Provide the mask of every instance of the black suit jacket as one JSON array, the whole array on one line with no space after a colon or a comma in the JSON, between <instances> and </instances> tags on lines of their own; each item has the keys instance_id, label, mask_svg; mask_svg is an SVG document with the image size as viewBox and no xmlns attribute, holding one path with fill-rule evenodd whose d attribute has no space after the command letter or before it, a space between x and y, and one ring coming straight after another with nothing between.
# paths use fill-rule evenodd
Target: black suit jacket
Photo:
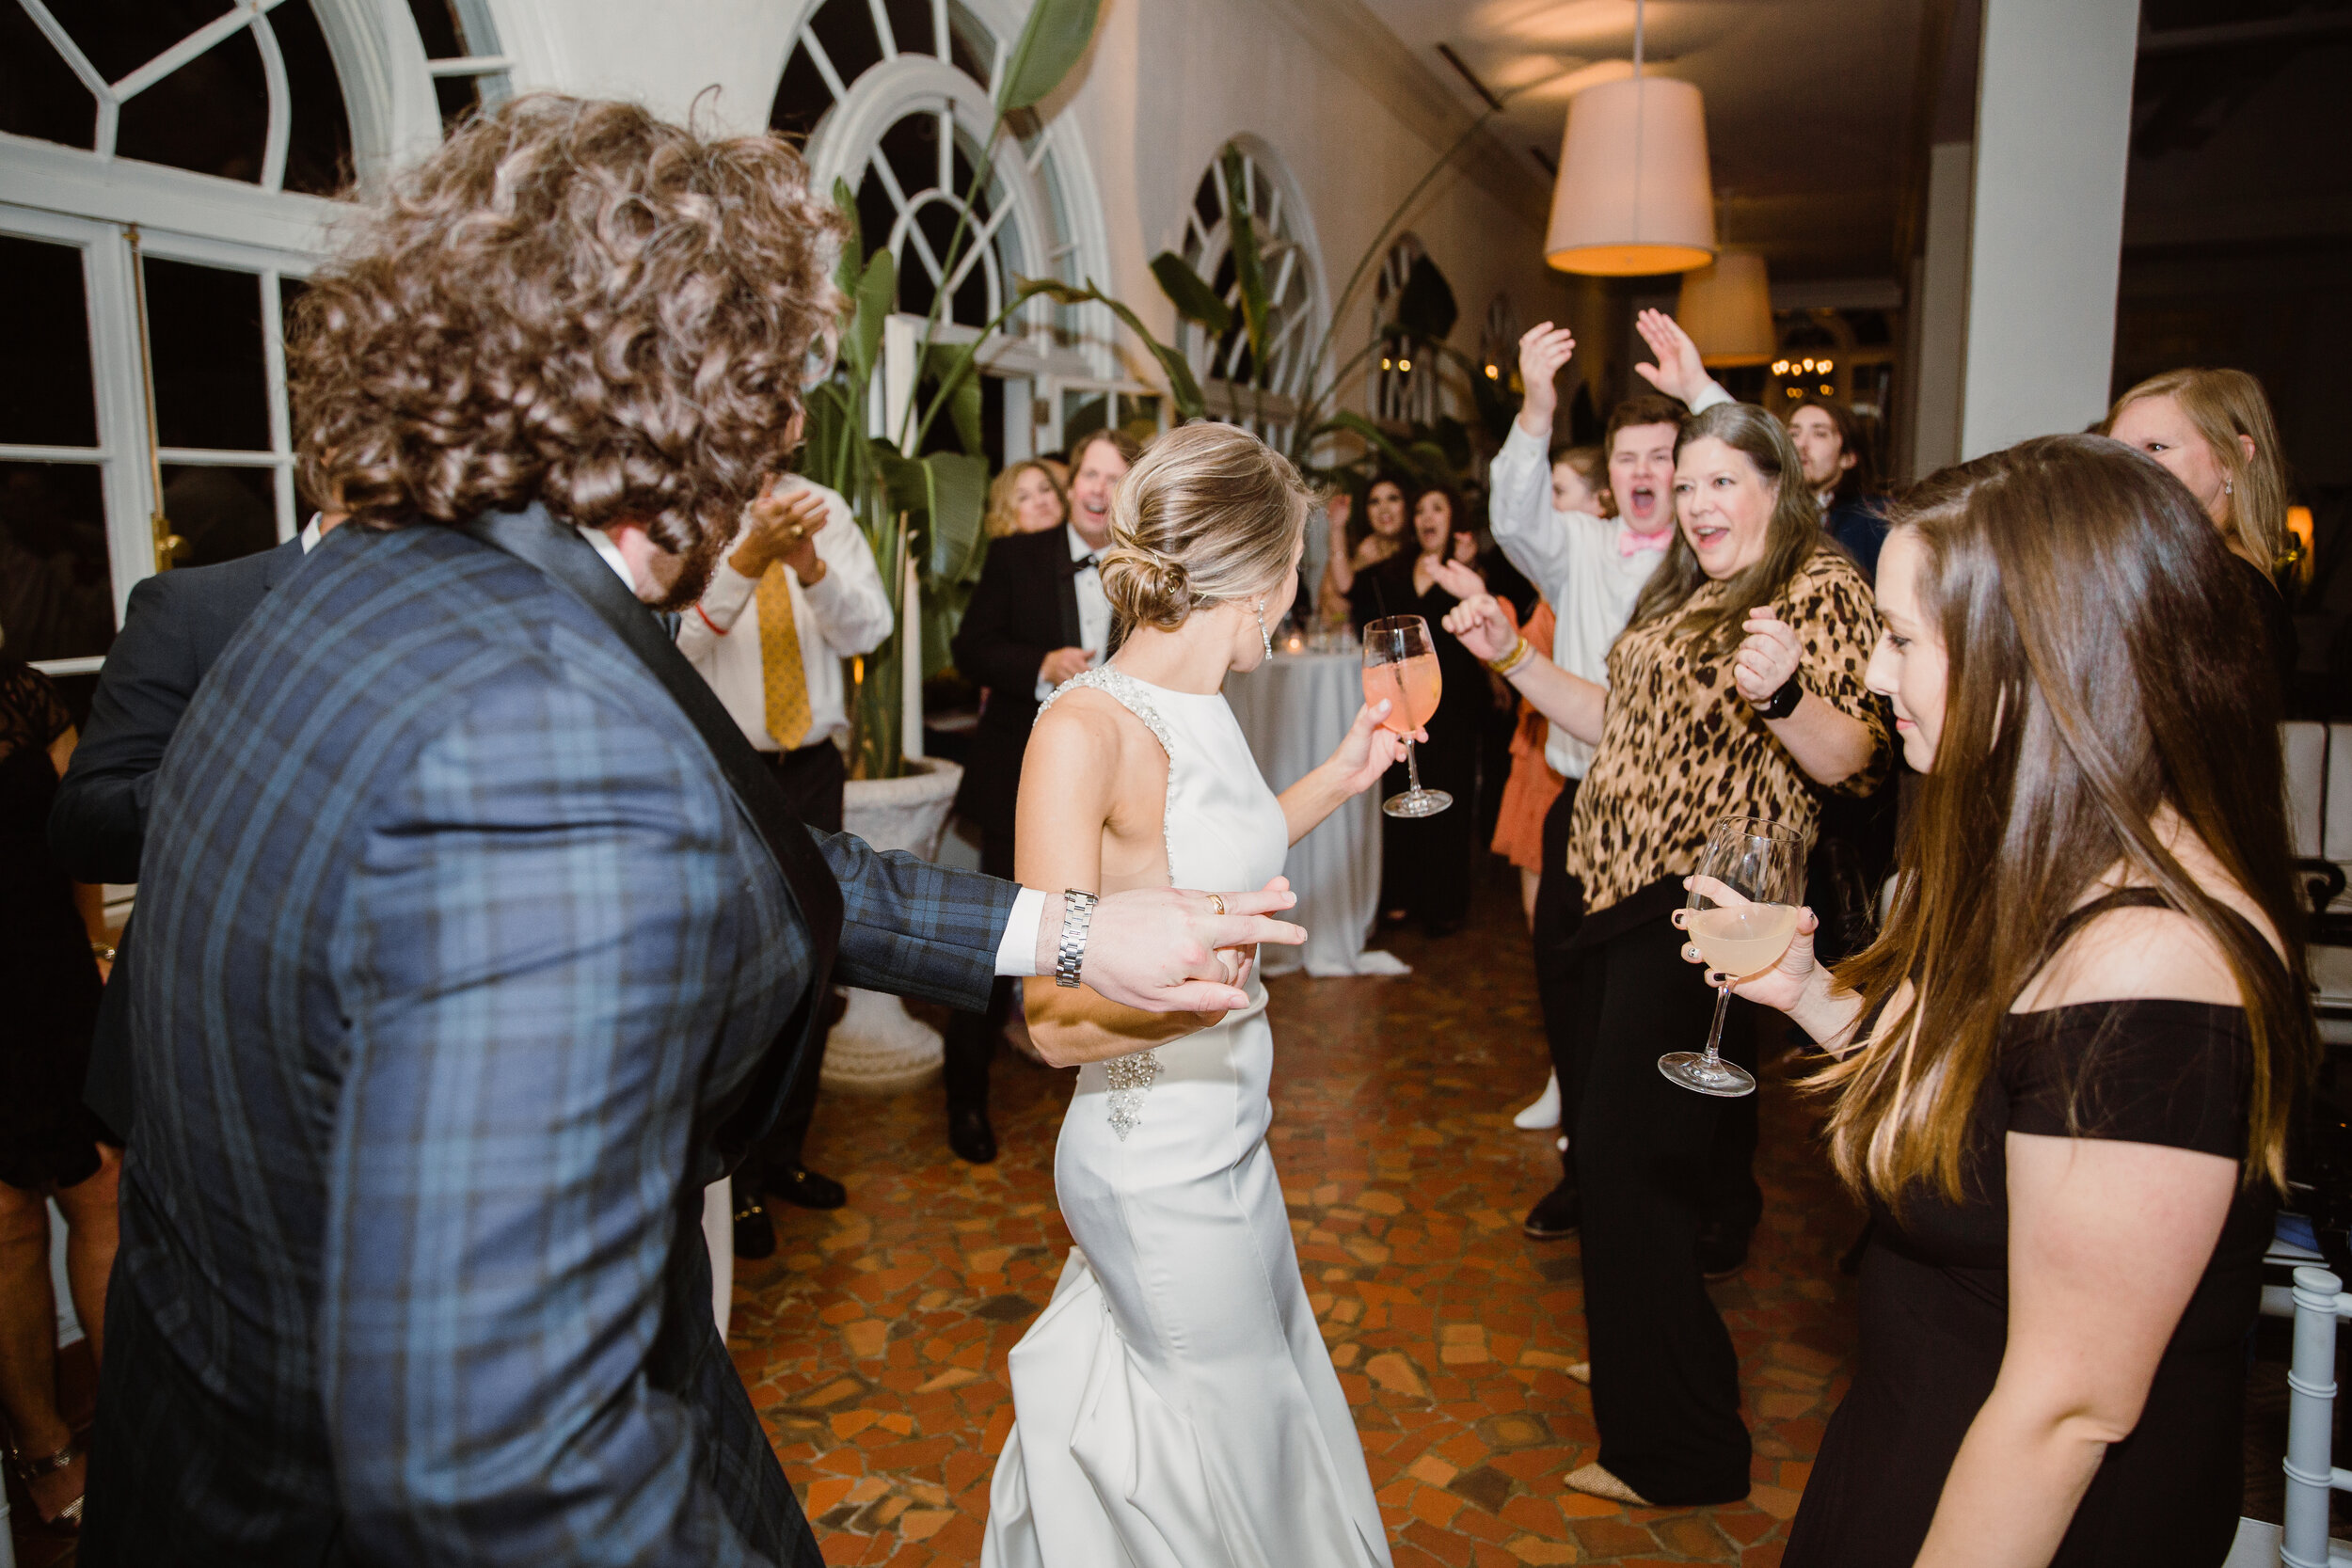
<instances>
[{"instance_id":1,"label":"black suit jacket","mask_svg":"<svg viewBox=\"0 0 2352 1568\"><path fill-rule=\"evenodd\" d=\"M1004 537L992 542L983 570L951 646L961 674L989 691L957 801L957 808L987 832L1012 834L1023 755L1039 707L1035 693L1041 664L1053 650L1081 645L1080 623L1067 529L1059 528L1042 532Z\"/></svg>"},{"instance_id":2,"label":"black suit jacket","mask_svg":"<svg viewBox=\"0 0 2352 1568\"><path fill-rule=\"evenodd\" d=\"M220 564L159 574L138 583L130 594L123 627L107 653L84 731L57 793L49 826L51 850L75 880L93 882L136 883L150 805L165 752L203 677L268 592L300 565L305 555L299 539ZM131 942L126 928L114 976L102 998L85 1095L89 1105L119 1137L130 1133L132 1101L127 1004Z\"/></svg>"}]
</instances>

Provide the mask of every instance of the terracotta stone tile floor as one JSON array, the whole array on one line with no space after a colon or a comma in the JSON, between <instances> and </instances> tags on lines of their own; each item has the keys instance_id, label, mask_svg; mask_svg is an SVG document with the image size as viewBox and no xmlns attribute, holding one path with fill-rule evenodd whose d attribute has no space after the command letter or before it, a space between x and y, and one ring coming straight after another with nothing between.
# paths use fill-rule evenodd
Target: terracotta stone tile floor
<instances>
[{"instance_id":1,"label":"terracotta stone tile floor","mask_svg":"<svg viewBox=\"0 0 2352 1568\"><path fill-rule=\"evenodd\" d=\"M1751 1497L1740 1506L1636 1511L1563 1491L1559 1479L1597 1451L1587 1392L1562 1370L1584 1355L1576 1243L1533 1243L1518 1228L1525 1209L1558 1175L1549 1134L1517 1132L1507 1119L1544 1082L1541 1033L1515 888L1498 876L1481 889L1470 927L1439 942L1403 933L1385 943L1416 967L1408 978L1277 979L1270 1007L1278 1051L1272 1137L1308 1284L1359 1424L1398 1566L1700 1561L1774 1565L1830 1410L1845 1389L1852 1334L1851 1285L1834 1267L1859 1221L1804 1138L1809 1117L1783 1086L1767 1085L1761 1169L1769 1208L1745 1275L1717 1291L1740 1350L1756 1454ZM1005 1356L1049 1296L1069 1242L1054 1203L1051 1155L1071 1080L1005 1053L996 1066L993 1111L1003 1152L993 1166L968 1167L948 1154L937 1092L883 1101L832 1098L820 1107L809 1159L850 1185L850 1206L831 1215L785 1210L777 1258L739 1272L731 1346L832 1563L976 1563L994 1459L1012 1419Z\"/></svg>"}]
</instances>

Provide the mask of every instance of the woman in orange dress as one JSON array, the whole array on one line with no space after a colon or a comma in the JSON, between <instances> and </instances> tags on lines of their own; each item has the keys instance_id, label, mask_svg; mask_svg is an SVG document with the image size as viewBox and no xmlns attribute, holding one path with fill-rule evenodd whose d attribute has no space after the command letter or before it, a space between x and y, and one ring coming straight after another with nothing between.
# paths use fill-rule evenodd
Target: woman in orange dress
<instances>
[{"instance_id":1,"label":"woman in orange dress","mask_svg":"<svg viewBox=\"0 0 2352 1568\"><path fill-rule=\"evenodd\" d=\"M1521 697L1518 726L1510 744L1511 768L1502 794L1492 849L1518 868L1524 911L1531 924L1542 859L1543 819L1565 785L1565 779L1547 765L1544 754L1549 722ZM1549 603L1539 599L1522 632L1534 647L1549 647L1554 631L1554 612Z\"/></svg>"}]
</instances>

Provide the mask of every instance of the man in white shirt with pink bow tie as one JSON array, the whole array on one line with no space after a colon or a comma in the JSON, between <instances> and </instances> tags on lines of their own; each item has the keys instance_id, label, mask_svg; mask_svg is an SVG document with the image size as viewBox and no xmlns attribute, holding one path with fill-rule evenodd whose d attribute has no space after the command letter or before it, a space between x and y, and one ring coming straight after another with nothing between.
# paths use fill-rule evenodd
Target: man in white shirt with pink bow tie
<instances>
[{"instance_id":1,"label":"man in white shirt with pink bow tie","mask_svg":"<svg viewBox=\"0 0 2352 1568\"><path fill-rule=\"evenodd\" d=\"M1683 415L1733 400L1707 374L1692 339L1662 312L1644 311L1636 325L1659 361L1633 367L1659 392L1627 399L1610 416L1604 448L1614 516L1554 510L1549 451L1558 399L1555 377L1574 355L1573 333L1546 321L1523 335L1518 347L1524 404L1490 468L1489 516L1493 536L1512 563L1534 584L1556 613L1551 659L1563 669L1605 686L1607 652L1626 625L1641 589L1664 558L1676 532L1673 496L1676 439ZM1544 760L1567 782L1547 815L1533 933L1547 1034L1553 1034L1566 1004L1555 994L1564 966L1543 961L1572 937L1581 912L1581 890L1565 871L1566 832L1578 788L1594 751L1555 723L1549 730ZM1525 1230L1538 1240L1575 1234L1581 1217L1572 1173L1527 1216ZM1572 1117L1574 1086L1554 1085L1522 1125L1556 1125Z\"/></svg>"}]
</instances>

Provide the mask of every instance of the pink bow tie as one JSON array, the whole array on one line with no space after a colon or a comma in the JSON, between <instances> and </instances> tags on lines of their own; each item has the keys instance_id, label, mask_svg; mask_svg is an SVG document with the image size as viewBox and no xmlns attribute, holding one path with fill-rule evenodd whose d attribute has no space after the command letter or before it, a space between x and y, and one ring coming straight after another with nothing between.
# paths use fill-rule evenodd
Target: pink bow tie
<instances>
[{"instance_id":1,"label":"pink bow tie","mask_svg":"<svg viewBox=\"0 0 2352 1568\"><path fill-rule=\"evenodd\" d=\"M1662 552L1669 546L1674 531L1670 528L1648 533L1640 532L1628 526L1621 526L1617 546L1620 556L1627 558L1645 552Z\"/></svg>"}]
</instances>

